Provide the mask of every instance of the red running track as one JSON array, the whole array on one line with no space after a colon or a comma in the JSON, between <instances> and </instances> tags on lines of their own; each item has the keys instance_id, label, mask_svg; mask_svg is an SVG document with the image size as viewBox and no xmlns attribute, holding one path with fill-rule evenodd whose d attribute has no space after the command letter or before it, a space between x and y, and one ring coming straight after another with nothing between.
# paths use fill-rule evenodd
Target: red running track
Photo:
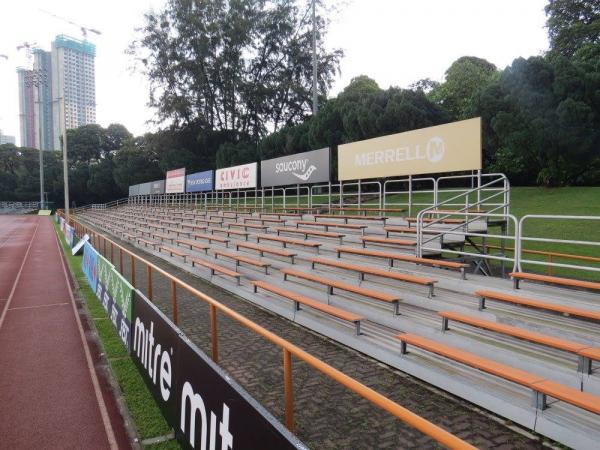
<instances>
[{"instance_id":1,"label":"red running track","mask_svg":"<svg viewBox=\"0 0 600 450\"><path fill-rule=\"evenodd\" d=\"M104 449L131 448L129 440L108 380L94 368L99 361L98 347L86 337L87 320L81 318L72 292L70 276L50 218L46 216L0 216L0 449Z\"/></svg>"}]
</instances>

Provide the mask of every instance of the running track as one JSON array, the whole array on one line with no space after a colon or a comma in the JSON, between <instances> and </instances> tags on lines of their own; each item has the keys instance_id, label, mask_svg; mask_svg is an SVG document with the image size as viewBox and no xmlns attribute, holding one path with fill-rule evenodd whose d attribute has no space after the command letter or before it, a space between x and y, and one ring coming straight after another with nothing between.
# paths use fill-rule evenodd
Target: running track
<instances>
[{"instance_id":1,"label":"running track","mask_svg":"<svg viewBox=\"0 0 600 450\"><path fill-rule=\"evenodd\" d=\"M130 448L129 440L107 379L94 368L100 360L97 346L87 338L84 329L89 329L85 317L81 318L72 291L70 277L50 218L42 216L0 216L0 449L40 449L44 448L77 449L105 449Z\"/></svg>"}]
</instances>

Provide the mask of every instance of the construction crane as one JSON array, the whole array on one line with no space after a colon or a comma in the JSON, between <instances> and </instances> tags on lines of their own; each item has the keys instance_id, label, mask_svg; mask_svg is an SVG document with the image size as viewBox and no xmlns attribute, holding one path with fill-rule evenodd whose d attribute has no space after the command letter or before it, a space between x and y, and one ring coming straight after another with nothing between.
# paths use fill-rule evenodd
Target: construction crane
<instances>
[{"instance_id":1,"label":"construction crane","mask_svg":"<svg viewBox=\"0 0 600 450\"><path fill-rule=\"evenodd\" d=\"M38 10L43 13L51 16L57 19L79 28L83 36L84 40L88 40L87 39L88 32L93 33L97 35L101 35L102 34L99 30L87 27L52 13L42 9Z\"/></svg>"},{"instance_id":2,"label":"construction crane","mask_svg":"<svg viewBox=\"0 0 600 450\"><path fill-rule=\"evenodd\" d=\"M17 51L24 50L25 50L26 55L28 62L31 62L32 56L32 49L36 47L38 43L34 42L24 42L16 47Z\"/></svg>"}]
</instances>

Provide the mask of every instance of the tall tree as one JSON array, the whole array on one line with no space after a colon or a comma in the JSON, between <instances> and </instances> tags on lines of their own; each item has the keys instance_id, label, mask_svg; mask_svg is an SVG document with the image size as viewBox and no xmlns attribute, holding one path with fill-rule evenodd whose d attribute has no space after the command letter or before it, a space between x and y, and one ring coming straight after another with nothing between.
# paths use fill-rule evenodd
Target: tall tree
<instances>
[{"instance_id":1,"label":"tall tree","mask_svg":"<svg viewBox=\"0 0 600 450\"><path fill-rule=\"evenodd\" d=\"M600 44L600 0L550 0L548 4L545 8L550 41L552 51L568 57L573 55L578 49L586 45L595 44Z\"/></svg>"},{"instance_id":2,"label":"tall tree","mask_svg":"<svg viewBox=\"0 0 600 450\"><path fill-rule=\"evenodd\" d=\"M437 103L449 114L452 119L457 120L465 119L471 117L472 113L471 108L471 99L476 92L484 87L497 73L497 69L495 65L482 58L470 56L464 56L454 61L445 74L445 81L437 86L434 85L428 96Z\"/></svg>"},{"instance_id":3,"label":"tall tree","mask_svg":"<svg viewBox=\"0 0 600 450\"><path fill-rule=\"evenodd\" d=\"M150 105L157 108L159 122L168 121L176 126L198 122L203 128L236 131L241 140L249 138L255 141L270 131L301 122L306 118L311 108L311 87L312 67L311 50L310 1L304 1L302 5L296 0L169 0L163 11L147 13L140 41L132 44L130 51L136 55L151 83ZM323 16L317 16L318 78L319 93L324 97L331 85L342 55L342 50L325 51L323 42L329 23Z\"/></svg>"}]
</instances>

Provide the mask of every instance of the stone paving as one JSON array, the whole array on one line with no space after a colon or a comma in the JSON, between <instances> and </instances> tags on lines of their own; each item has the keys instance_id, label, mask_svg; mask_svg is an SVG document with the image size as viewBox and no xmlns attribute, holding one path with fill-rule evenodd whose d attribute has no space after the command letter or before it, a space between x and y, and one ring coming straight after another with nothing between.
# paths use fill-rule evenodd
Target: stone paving
<instances>
[{"instance_id":1,"label":"stone paving","mask_svg":"<svg viewBox=\"0 0 600 450\"><path fill-rule=\"evenodd\" d=\"M113 236L114 240L217 300L403 406L480 448L501 449L520 449L543 448L543 437L520 429L509 421L477 408L473 405L357 352L323 337L229 293ZM411 427L298 360L293 360L293 372L296 434L308 447L316 449L353 449L438 448L438 444ZM218 314L220 365L258 401L282 422L284 417L282 350L227 317ZM204 351L210 355L210 326L208 305L178 288L177 295L181 329ZM170 282L154 273L153 280L154 301L166 314L171 315ZM136 264L136 284L145 294L147 284L146 269ZM129 258L125 258L124 273L130 280L131 272ZM114 263L118 268L118 252L114 252Z\"/></svg>"}]
</instances>

